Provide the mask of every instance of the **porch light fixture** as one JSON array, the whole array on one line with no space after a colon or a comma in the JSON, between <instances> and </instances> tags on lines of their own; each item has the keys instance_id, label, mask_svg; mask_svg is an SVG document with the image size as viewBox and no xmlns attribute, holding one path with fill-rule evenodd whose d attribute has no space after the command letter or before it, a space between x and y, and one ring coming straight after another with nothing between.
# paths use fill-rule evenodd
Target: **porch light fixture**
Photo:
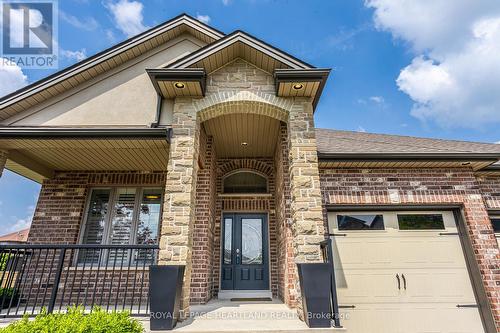
<instances>
[{"instance_id":1,"label":"porch light fixture","mask_svg":"<svg viewBox=\"0 0 500 333\"><path fill-rule=\"evenodd\" d=\"M471 162L464 162L460 164L463 166L467 166L471 164Z\"/></svg>"},{"instance_id":2,"label":"porch light fixture","mask_svg":"<svg viewBox=\"0 0 500 333\"><path fill-rule=\"evenodd\" d=\"M157 199L161 198L157 195L146 195L146 197L145 195L146 199Z\"/></svg>"},{"instance_id":3,"label":"porch light fixture","mask_svg":"<svg viewBox=\"0 0 500 333\"><path fill-rule=\"evenodd\" d=\"M241 145L244 146L248 146L248 143L246 142L241 142Z\"/></svg>"},{"instance_id":4,"label":"porch light fixture","mask_svg":"<svg viewBox=\"0 0 500 333\"><path fill-rule=\"evenodd\" d=\"M293 85L293 89L298 90L302 89L303 88L303 84L297 83Z\"/></svg>"},{"instance_id":5,"label":"porch light fixture","mask_svg":"<svg viewBox=\"0 0 500 333\"><path fill-rule=\"evenodd\" d=\"M174 85L176 88L181 89L185 88L185 84L181 82L176 82Z\"/></svg>"}]
</instances>

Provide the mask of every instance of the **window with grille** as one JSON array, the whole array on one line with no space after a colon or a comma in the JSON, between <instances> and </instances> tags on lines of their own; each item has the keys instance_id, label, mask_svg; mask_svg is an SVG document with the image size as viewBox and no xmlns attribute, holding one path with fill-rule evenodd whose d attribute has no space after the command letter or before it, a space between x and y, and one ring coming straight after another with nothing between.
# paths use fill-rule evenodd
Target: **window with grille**
<instances>
[{"instance_id":1,"label":"window with grille","mask_svg":"<svg viewBox=\"0 0 500 333\"><path fill-rule=\"evenodd\" d=\"M100 188L91 190L86 216L83 226L81 242L87 244L120 245L143 244L157 244L158 240L162 198L162 190L158 188L124 187L116 188ZM150 260L153 252L149 250L135 250L111 249L106 251L90 250L79 251L78 262L91 264L104 260L109 263L121 263L126 262L135 263L139 260Z\"/></svg>"}]
</instances>

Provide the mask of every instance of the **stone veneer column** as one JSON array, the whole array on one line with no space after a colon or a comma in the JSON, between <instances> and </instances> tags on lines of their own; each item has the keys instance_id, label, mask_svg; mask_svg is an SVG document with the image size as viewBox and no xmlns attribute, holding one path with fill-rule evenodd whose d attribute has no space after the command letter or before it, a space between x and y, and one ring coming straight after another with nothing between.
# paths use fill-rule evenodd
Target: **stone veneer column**
<instances>
[{"instance_id":1,"label":"stone veneer column","mask_svg":"<svg viewBox=\"0 0 500 333\"><path fill-rule=\"evenodd\" d=\"M8 152L6 151L0 150L0 177L2 176L5 166L7 160Z\"/></svg>"},{"instance_id":2,"label":"stone veneer column","mask_svg":"<svg viewBox=\"0 0 500 333\"><path fill-rule=\"evenodd\" d=\"M190 99L179 99L175 101L172 124L173 134L171 140L165 190L160 243L159 260L159 265L186 265L181 303L181 309L187 313L189 306L190 289L192 265L192 238L195 213L196 180L198 167L199 131L200 127L195 108L193 107Z\"/></svg>"},{"instance_id":3,"label":"stone veneer column","mask_svg":"<svg viewBox=\"0 0 500 333\"><path fill-rule=\"evenodd\" d=\"M295 263L322 262L319 244L324 238L324 228L322 208L322 199L320 187L316 140L313 117L313 108L310 102L305 100L301 102L296 101L290 112L289 119L290 188L291 196L290 213L291 211L293 240ZM296 296L299 315L302 315L301 310L300 290L297 272L295 274Z\"/></svg>"}]
</instances>

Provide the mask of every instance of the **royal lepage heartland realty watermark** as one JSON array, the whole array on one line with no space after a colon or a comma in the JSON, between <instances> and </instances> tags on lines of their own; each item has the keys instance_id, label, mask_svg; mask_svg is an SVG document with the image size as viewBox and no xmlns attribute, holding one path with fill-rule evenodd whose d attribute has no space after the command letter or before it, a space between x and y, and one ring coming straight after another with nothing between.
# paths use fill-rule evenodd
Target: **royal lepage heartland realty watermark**
<instances>
[{"instance_id":1,"label":"royal lepage heartland realty watermark","mask_svg":"<svg viewBox=\"0 0 500 333\"><path fill-rule=\"evenodd\" d=\"M57 1L45 0L26 0L22 1L18 0L1 0L1 9L1 66L18 66L24 69L49 69L58 67L57 24Z\"/></svg>"}]
</instances>

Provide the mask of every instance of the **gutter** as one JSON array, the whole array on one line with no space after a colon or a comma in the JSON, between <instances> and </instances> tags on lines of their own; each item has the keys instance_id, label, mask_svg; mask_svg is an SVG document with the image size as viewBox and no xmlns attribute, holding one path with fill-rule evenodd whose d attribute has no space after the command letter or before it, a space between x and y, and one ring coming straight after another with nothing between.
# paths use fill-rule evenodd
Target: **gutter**
<instances>
[{"instance_id":1,"label":"gutter","mask_svg":"<svg viewBox=\"0 0 500 333\"><path fill-rule=\"evenodd\" d=\"M364 161L400 161L409 160L413 161L418 160L441 161L490 161L493 163L497 162L500 158L500 153L470 153L466 152L462 153L358 153L322 153L318 152L318 159L321 161L343 161L347 162Z\"/></svg>"},{"instance_id":2,"label":"gutter","mask_svg":"<svg viewBox=\"0 0 500 333\"><path fill-rule=\"evenodd\" d=\"M123 138L144 139L165 139L170 144L171 132L172 128L84 128L61 128L39 127L0 127L0 139L87 139Z\"/></svg>"}]
</instances>

